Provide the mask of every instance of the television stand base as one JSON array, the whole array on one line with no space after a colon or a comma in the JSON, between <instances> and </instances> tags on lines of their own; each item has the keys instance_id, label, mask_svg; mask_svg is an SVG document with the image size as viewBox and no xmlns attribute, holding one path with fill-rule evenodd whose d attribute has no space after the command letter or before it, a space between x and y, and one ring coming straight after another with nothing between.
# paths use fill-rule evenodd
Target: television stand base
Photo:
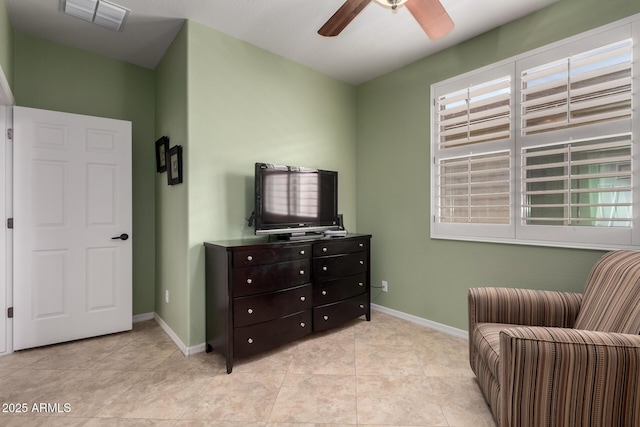
<instances>
[{"instance_id":1,"label":"television stand base","mask_svg":"<svg viewBox=\"0 0 640 427\"><path fill-rule=\"evenodd\" d=\"M278 235L278 240L286 240L293 241L310 240L319 239L324 237L324 233L306 232L302 232L300 233L294 233Z\"/></svg>"}]
</instances>

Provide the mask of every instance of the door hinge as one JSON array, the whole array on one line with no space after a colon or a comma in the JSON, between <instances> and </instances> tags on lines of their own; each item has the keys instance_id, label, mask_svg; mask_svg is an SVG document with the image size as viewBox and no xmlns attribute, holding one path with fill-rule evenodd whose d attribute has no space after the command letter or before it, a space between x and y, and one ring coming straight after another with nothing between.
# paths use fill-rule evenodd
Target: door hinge
<instances>
[{"instance_id":1,"label":"door hinge","mask_svg":"<svg viewBox=\"0 0 640 427\"><path fill-rule=\"evenodd\" d=\"M13 229L14 227L14 219L12 218L8 218L7 221L7 228L9 229Z\"/></svg>"},{"instance_id":2,"label":"door hinge","mask_svg":"<svg viewBox=\"0 0 640 427\"><path fill-rule=\"evenodd\" d=\"M7 311L7 317L9 318L13 318L14 316L13 311L13 307L9 307Z\"/></svg>"},{"instance_id":3,"label":"door hinge","mask_svg":"<svg viewBox=\"0 0 640 427\"><path fill-rule=\"evenodd\" d=\"M9 140L13 140L13 130L12 128L8 128L7 131L7 137Z\"/></svg>"}]
</instances>

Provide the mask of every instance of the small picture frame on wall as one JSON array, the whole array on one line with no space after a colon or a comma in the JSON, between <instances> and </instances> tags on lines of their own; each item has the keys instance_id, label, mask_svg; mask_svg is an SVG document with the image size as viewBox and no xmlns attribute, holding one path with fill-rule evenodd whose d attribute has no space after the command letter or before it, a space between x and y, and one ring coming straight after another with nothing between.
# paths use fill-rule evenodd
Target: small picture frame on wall
<instances>
[{"instance_id":1,"label":"small picture frame on wall","mask_svg":"<svg viewBox=\"0 0 640 427\"><path fill-rule=\"evenodd\" d=\"M177 145L169 149L167 157L167 176L169 185L174 185L179 184L183 182L182 150L181 146Z\"/></svg>"},{"instance_id":2,"label":"small picture frame on wall","mask_svg":"<svg viewBox=\"0 0 640 427\"><path fill-rule=\"evenodd\" d=\"M159 173L167 171L167 163L166 158L169 148L169 137L165 136L160 137L155 143L156 158L157 172Z\"/></svg>"}]
</instances>

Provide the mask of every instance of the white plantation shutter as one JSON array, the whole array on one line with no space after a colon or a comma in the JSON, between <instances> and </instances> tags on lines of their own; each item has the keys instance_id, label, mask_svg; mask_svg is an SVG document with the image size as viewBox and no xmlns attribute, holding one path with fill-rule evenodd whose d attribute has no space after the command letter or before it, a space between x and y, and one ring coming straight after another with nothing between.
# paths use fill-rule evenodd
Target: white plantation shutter
<instances>
[{"instance_id":1,"label":"white plantation shutter","mask_svg":"<svg viewBox=\"0 0 640 427\"><path fill-rule=\"evenodd\" d=\"M441 96L437 100L438 114L437 120L439 148L443 149L470 144L475 144L509 138L511 126L511 76L507 76Z\"/></svg>"},{"instance_id":2,"label":"white plantation shutter","mask_svg":"<svg viewBox=\"0 0 640 427\"><path fill-rule=\"evenodd\" d=\"M528 148L522 150L522 191L523 223L530 225L582 226L601 227L631 227L632 219L632 143L630 135Z\"/></svg>"},{"instance_id":3,"label":"white plantation shutter","mask_svg":"<svg viewBox=\"0 0 640 427\"><path fill-rule=\"evenodd\" d=\"M522 136L631 117L632 54L633 40L627 39L619 42L523 71L521 75L521 98Z\"/></svg>"},{"instance_id":4,"label":"white plantation shutter","mask_svg":"<svg viewBox=\"0 0 640 427\"><path fill-rule=\"evenodd\" d=\"M431 174L431 237L435 238L602 249L631 248L640 247L640 203L637 190L640 186L640 164L634 157L640 125L637 109L640 99L640 92L634 86L640 78L640 68L633 63L640 53L640 14L625 23L615 23L446 80L431 86L432 108L431 136L433 160Z\"/></svg>"},{"instance_id":5,"label":"white plantation shutter","mask_svg":"<svg viewBox=\"0 0 640 427\"><path fill-rule=\"evenodd\" d=\"M439 166L440 174L438 220L444 223L499 224L510 224L510 154L508 150L495 153L468 156L441 160Z\"/></svg>"}]
</instances>

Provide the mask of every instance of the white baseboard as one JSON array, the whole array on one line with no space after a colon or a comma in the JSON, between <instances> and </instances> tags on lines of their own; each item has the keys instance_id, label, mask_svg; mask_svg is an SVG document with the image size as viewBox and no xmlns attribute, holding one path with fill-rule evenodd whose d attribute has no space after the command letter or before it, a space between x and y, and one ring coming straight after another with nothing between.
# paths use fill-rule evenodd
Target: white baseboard
<instances>
[{"instance_id":1,"label":"white baseboard","mask_svg":"<svg viewBox=\"0 0 640 427\"><path fill-rule=\"evenodd\" d=\"M426 319L389 308L375 304L371 304L371 309L387 314L424 326L463 339L468 339L468 332L464 330L456 328L443 324Z\"/></svg>"},{"instance_id":2,"label":"white baseboard","mask_svg":"<svg viewBox=\"0 0 640 427\"><path fill-rule=\"evenodd\" d=\"M153 318L165 332L174 342L185 356L188 356L205 351L206 345L205 343L198 344L194 346L189 347L184 344L178 336L169 326L157 313L153 313Z\"/></svg>"},{"instance_id":3,"label":"white baseboard","mask_svg":"<svg viewBox=\"0 0 640 427\"><path fill-rule=\"evenodd\" d=\"M154 318L154 312L148 312L150 313L145 313L134 315L133 314L132 322L135 323L146 321L155 319Z\"/></svg>"}]
</instances>

